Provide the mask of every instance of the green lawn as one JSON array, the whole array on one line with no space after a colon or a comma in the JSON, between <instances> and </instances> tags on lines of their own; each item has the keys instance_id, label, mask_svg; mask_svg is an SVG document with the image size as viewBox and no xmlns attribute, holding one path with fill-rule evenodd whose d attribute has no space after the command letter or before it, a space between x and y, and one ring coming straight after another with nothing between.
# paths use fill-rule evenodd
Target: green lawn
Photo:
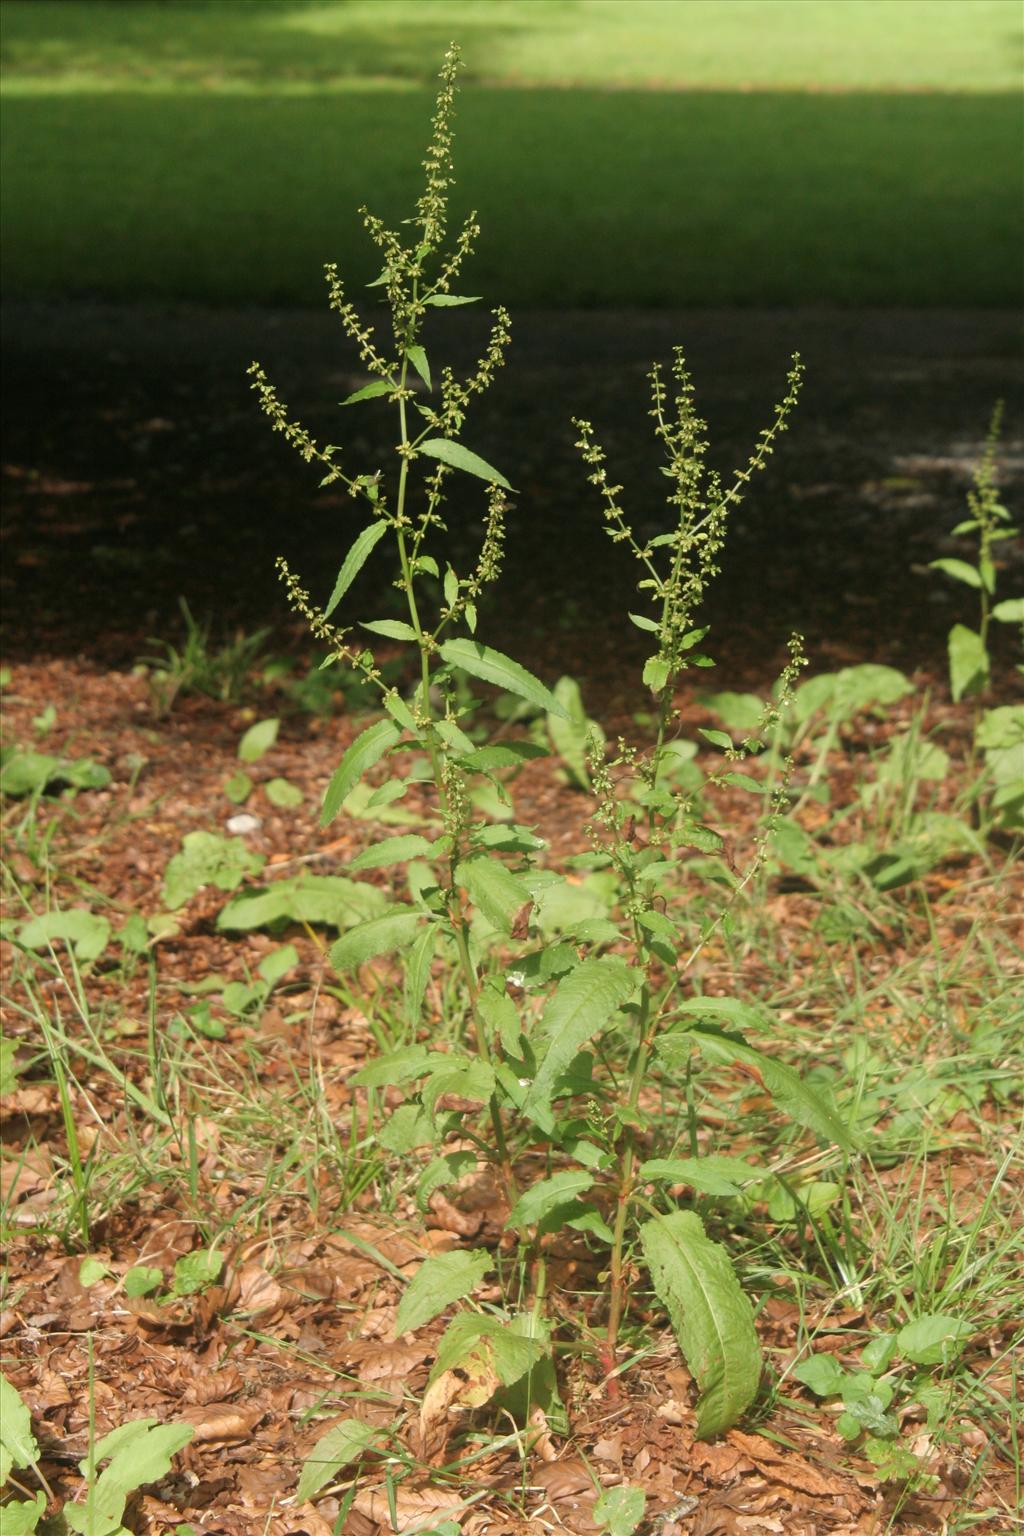
<instances>
[{"instance_id":1,"label":"green lawn","mask_svg":"<svg viewBox=\"0 0 1024 1536\"><path fill-rule=\"evenodd\" d=\"M54 3L8 0L4 12L4 161L7 291L80 292L221 302L318 302L322 261L335 258L356 282L374 275L352 211L365 200L393 218L409 212L427 129L435 68L451 35L462 41L467 63L456 153L462 199L478 207L485 230L472 287L516 305L838 304L1013 305L1024 226L1019 188L1018 9L1013 0L551 0L354 0L350 3Z\"/></svg>"}]
</instances>

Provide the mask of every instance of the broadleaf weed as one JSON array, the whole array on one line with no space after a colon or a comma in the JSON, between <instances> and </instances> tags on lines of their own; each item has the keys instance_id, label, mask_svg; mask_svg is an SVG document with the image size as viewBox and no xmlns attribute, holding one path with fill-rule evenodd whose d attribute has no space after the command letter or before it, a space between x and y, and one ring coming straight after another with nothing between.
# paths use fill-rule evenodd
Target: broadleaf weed
<instances>
[{"instance_id":1,"label":"broadleaf weed","mask_svg":"<svg viewBox=\"0 0 1024 1536\"><path fill-rule=\"evenodd\" d=\"M849 1150L856 1140L828 1094L746 1039L773 1031L771 1014L742 997L702 997L697 962L764 863L772 831L785 809L792 764L777 753L771 781L749 770L777 735L805 659L796 635L776 690L734 734L703 732L722 756L709 774L699 772L692 744L679 742L678 687L685 671L710 665L700 610L724 548L728 515L769 457L795 406L803 367L794 356L783 397L744 469L726 484L706 466L707 436L681 350L674 356L671 390L657 367L650 373L651 410L669 484L667 529L648 539L634 535L590 423L576 420L581 455L603 502L607 533L638 562L641 611L631 621L652 638L640 699L654 702L654 743L645 750L621 739L609 749L565 681L552 690L507 653L477 637L487 591L500 576L514 480L488 463L463 438L476 400L493 382L511 336L508 314L498 305L477 367L464 378L426 354L422 327L429 311L476 302L454 290L480 231L473 213L446 244L458 50L446 53L421 195L412 218L396 231L365 209L362 220L384 263L376 283L389 313L389 334L359 316L334 265L326 268L329 300L371 380L343 403L347 412L385 403L395 413L397 443L391 471L353 466L339 446L319 443L291 413L258 363L249 372L271 424L326 483L342 485L366 516L321 607L284 560L277 562L290 600L335 665L351 667L384 709L349 745L326 791L321 824L359 804L370 771L390 773L369 802L399 801L414 776L431 787L424 834L395 834L362 859L363 867L406 867L411 900L394 900L349 926L329 953L336 972L402 966L402 1039L349 1080L358 1089L402 1088L406 1101L379 1127L379 1144L395 1155L431 1156L421 1186L422 1203L467 1172L466 1148L496 1176L507 1205L507 1250L458 1250L426 1259L403 1299L398 1326L419 1327L472 1296L485 1273L500 1271L504 1305L461 1306L443 1336L421 1415L421 1436L437 1450L438 1423L454 1402L474 1409L513 1393L527 1410L553 1348L549 1309L565 1310L549 1292L548 1251L553 1233L572 1231L603 1255L605 1291L589 1324L610 1396L617 1392L632 1294L645 1267L698 1382L700 1432L724 1430L750 1406L759 1384L760 1354L751 1311L726 1247L709 1235L697 1210L676 1208L682 1186L705 1204L723 1184L728 1134L708 1149L690 1117L689 1160L658 1159L648 1089L706 1066L757 1080L785 1113L820 1140ZM480 683L546 715L556 741L565 740L574 781L593 796L586 879L603 883L606 899L586 902L516 821L504 776L543 749L536 738L513 736L517 705L490 741L481 739ZM445 503L457 474L481 483L484 501L476 562L458 570L445 553ZM354 578L388 549L393 557L404 617L358 619L348 611ZM722 788L761 796L765 812L745 866L705 807ZM681 901L677 864L684 851L705 859L713 878L699 910ZM424 1001L436 976L447 998L445 1039L423 1038ZM403 646L415 682L408 695L386 673L379 642ZM550 1376L543 1392L550 1423L558 1402ZM411 773L394 773L395 758L413 756Z\"/></svg>"}]
</instances>

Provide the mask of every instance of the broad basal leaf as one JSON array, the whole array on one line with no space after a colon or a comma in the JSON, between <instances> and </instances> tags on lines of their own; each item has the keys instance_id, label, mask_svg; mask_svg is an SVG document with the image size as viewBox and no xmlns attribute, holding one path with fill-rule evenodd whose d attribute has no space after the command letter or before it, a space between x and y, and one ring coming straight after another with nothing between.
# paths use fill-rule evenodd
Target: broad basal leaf
<instances>
[{"instance_id":1,"label":"broad basal leaf","mask_svg":"<svg viewBox=\"0 0 1024 1536\"><path fill-rule=\"evenodd\" d=\"M604 1490L595 1502L593 1516L608 1532L610 1536L631 1536L643 1519L646 1500L644 1492L639 1488L622 1485Z\"/></svg>"},{"instance_id":2,"label":"broad basal leaf","mask_svg":"<svg viewBox=\"0 0 1024 1536\"><path fill-rule=\"evenodd\" d=\"M218 915L217 926L220 931L243 931L295 922L328 925L341 930L379 914L386 904L385 893L372 885L338 876L302 875L276 881L268 889L234 898Z\"/></svg>"},{"instance_id":3,"label":"broad basal leaf","mask_svg":"<svg viewBox=\"0 0 1024 1536\"><path fill-rule=\"evenodd\" d=\"M458 667L478 678L526 700L552 715L568 718L563 707L551 692L537 678L518 663L500 652L468 638L456 638L443 643L440 648L442 659L450 665Z\"/></svg>"},{"instance_id":4,"label":"broad basal leaf","mask_svg":"<svg viewBox=\"0 0 1024 1536\"><path fill-rule=\"evenodd\" d=\"M182 906L205 885L212 884L224 890L235 890L246 876L257 874L266 862L266 857L249 849L241 837L225 838L213 833L199 830L185 834L180 852L172 857L165 870L164 895L168 908L173 911Z\"/></svg>"},{"instance_id":5,"label":"broad basal leaf","mask_svg":"<svg viewBox=\"0 0 1024 1536\"><path fill-rule=\"evenodd\" d=\"M470 1295L494 1266L492 1256L485 1250L455 1250L428 1257L419 1268L405 1291L399 1306L395 1322L395 1333L400 1334L420 1328L444 1311L449 1305Z\"/></svg>"},{"instance_id":6,"label":"broad basal leaf","mask_svg":"<svg viewBox=\"0 0 1024 1536\"><path fill-rule=\"evenodd\" d=\"M110 934L110 924L107 919L84 908L72 908L67 910L53 909L21 925L17 931L18 941L27 948L40 949L61 940L71 945L77 958L84 963L97 959L106 947Z\"/></svg>"},{"instance_id":7,"label":"broad basal leaf","mask_svg":"<svg viewBox=\"0 0 1024 1536\"><path fill-rule=\"evenodd\" d=\"M541 1066L524 1102L523 1113L548 1132L554 1128L551 1099L558 1080L585 1043L603 1029L613 1015L634 992L640 979L637 973L622 960L613 957L587 958L560 982L545 1010L531 1042Z\"/></svg>"},{"instance_id":8,"label":"broad basal leaf","mask_svg":"<svg viewBox=\"0 0 1024 1536\"><path fill-rule=\"evenodd\" d=\"M449 1055L433 1065L430 1075L421 1092L421 1099L424 1109L432 1115L436 1114L438 1101L447 1094L483 1104L491 1097L495 1088L495 1072L489 1064L479 1059Z\"/></svg>"},{"instance_id":9,"label":"broad basal leaf","mask_svg":"<svg viewBox=\"0 0 1024 1536\"><path fill-rule=\"evenodd\" d=\"M370 1087L399 1086L426 1076L431 1070L433 1064L447 1060L443 1053L430 1051L423 1044L411 1044L375 1057L348 1080L352 1085Z\"/></svg>"},{"instance_id":10,"label":"broad basal leaf","mask_svg":"<svg viewBox=\"0 0 1024 1536\"><path fill-rule=\"evenodd\" d=\"M587 717L578 684L570 676L563 676L555 685L554 693L568 718L549 715L547 723L554 747L568 770L571 780L581 788L589 790L591 786L587 761L588 752L593 748L599 755L603 753L605 735L597 723Z\"/></svg>"},{"instance_id":11,"label":"broad basal leaf","mask_svg":"<svg viewBox=\"0 0 1024 1536\"><path fill-rule=\"evenodd\" d=\"M304 1462L295 1495L296 1503L301 1504L315 1497L318 1492L334 1479L337 1473L357 1459L380 1438L380 1431L368 1424L356 1419L348 1419L336 1425L317 1441Z\"/></svg>"},{"instance_id":12,"label":"broad basal leaf","mask_svg":"<svg viewBox=\"0 0 1024 1536\"><path fill-rule=\"evenodd\" d=\"M471 474L489 483L498 485L510 491L512 487L503 475L479 456L466 448L459 442L449 439L438 438L419 443L417 452L428 456Z\"/></svg>"},{"instance_id":13,"label":"broad basal leaf","mask_svg":"<svg viewBox=\"0 0 1024 1536\"><path fill-rule=\"evenodd\" d=\"M350 791L362 777L400 738L401 730L394 720L386 718L377 721L360 734L351 744L345 753L328 786L324 799L320 822L322 827L328 826L337 814Z\"/></svg>"},{"instance_id":14,"label":"broad basal leaf","mask_svg":"<svg viewBox=\"0 0 1024 1536\"><path fill-rule=\"evenodd\" d=\"M380 916L350 929L330 949L330 964L338 971L350 970L380 955L404 948L415 939L423 915L417 910L399 904Z\"/></svg>"},{"instance_id":15,"label":"broad basal leaf","mask_svg":"<svg viewBox=\"0 0 1024 1536\"><path fill-rule=\"evenodd\" d=\"M925 1315L907 1324L898 1332L896 1341L900 1354L917 1365L947 1365L961 1350L965 1341L973 1331L970 1323L951 1314L936 1313Z\"/></svg>"},{"instance_id":16,"label":"broad basal leaf","mask_svg":"<svg viewBox=\"0 0 1024 1536\"><path fill-rule=\"evenodd\" d=\"M733 1425L756 1396L761 1372L761 1355L749 1300L742 1291L725 1248L707 1238L701 1221L693 1212L679 1211L644 1222L640 1229L641 1242L654 1289L666 1309L688 1367L699 1388L697 1431L701 1438L709 1438Z\"/></svg>"},{"instance_id":17,"label":"broad basal leaf","mask_svg":"<svg viewBox=\"0 0 1024 1536\"><path fill-rule=\"evenodd\" d=\"M32 1501L6 1502L0 1510L0 1527L3 1536L34 1536L46 1509L46 1494L40 1490Z\"/></svg>"},{"instance_id":18,"label":"broad basal leaf","mask_svg":"<svg viewBox=\"0 0 1024 1536\"><path fill-rule=\"evenodd\" d=\"M238 748L238 756L241 761L250 763L259 760L273 745L277 738L280 722L278 718L271 717L257 722L247 729L241 738Z\"/></svg>"},{"instance_id":19,"label":"broad basal leaf","mask_svg":"<svg viewBox=\"0 0 1024 1536\"><path fill-rule=\"evenodd\" d=\"M347 554L340 570L332 593L324 612L325 617L329 617L353 582L373 549L383 536L389 525L385 520L378 520L370 524L360 532ZM382 392L391 388L382 382Z\"/></svg>"},{"instance_id":20,"label":"broad basal leaf","mask_svg":"<svg viewBox=\"0 0 1024 1536\"><path fill-rule=\"evenodd\" d=\"M882 664L864 663L832 673L821 674L797 687L791 709L792 717L798 723L805 723L818 709L826 709L835 721L844 721L871 707L892 703L907 693L913 686L901 671Z\"/></svg>"}]
</instances>

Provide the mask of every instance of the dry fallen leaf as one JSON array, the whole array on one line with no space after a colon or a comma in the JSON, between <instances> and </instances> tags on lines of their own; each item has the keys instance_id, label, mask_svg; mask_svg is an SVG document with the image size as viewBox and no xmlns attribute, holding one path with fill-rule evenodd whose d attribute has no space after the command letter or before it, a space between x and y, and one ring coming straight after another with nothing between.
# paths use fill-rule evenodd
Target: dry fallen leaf
<instances>
[{"instance_id":1,"label":"dry fallen leaf","mask_svg":"<svg viewBox=\"0 0 1024 1536\"><path fill-rule=\"evenodd\" d=\"M253 1319L266 1319L281 1307L283 1296L282 1288L262 1266L252 1262L246 1262L235 1273L238 1290L236 1309L247 1314Z\"/></svg>"},{"instance_id":2,"label":"dry fallen leaf","mask_svg":"<svg viewBox=\"0 0 1024 1536\"><path fill-rule=\"evenodd\" d=\"M443 1192L437 1191L430 1197L429 1204L433 1219L428 1218L428 1223L432 1225L436 1224L446 1231L454 1233L465 1238L475 1237L483 1224L484 1215L482 1211L471 1213L464 1212L447 1199Z\"/></svg>"},{"instance_id":3,"label":"dry fallen leaf","mask_svg":"<svg viewBox=\"0 0 1024 1536\"><path fill-rule=\"evenodd\" d=\"M357 1494L353 1508L361 1514L379 1523L389 1533L393 1531L399 1536L413 1536L416 1531L433 1526L445 1519L458 1520L466 1507L465 1502L449 1492L431 1487L418 1490L399 1485L395 1491L395 1502L398 1518L397 1526L392 1525L387 1492L380 1489L364 1490Z\"/></svg>"},{"instance_id":4,"label":"dry fallen leaf","mask_svg":"<svg viewBox=\"0 0 1024 1536\"><path fill-rule=\"evenodd\" d=\"M194 1443L227 1444L247 1440L256 1424L265 1416L265 1410L259 1406L244 1407L236 1404L221 1402L202 1405L198 1411L189 1412L188 1422L192 1423L195 1430Z\"/></svg>"},{"instance_id":5,"label":"dry fallen leaf","mask_svg":"<svg viewBox=\"0 0 1024 1536\"><path fill-rule=\"evenodd\" d=\"M744 1452L761 1472L775 1481L802 1492L819 1497L835 1497L849 1490L848 1479L824 1474L799 1455L774 1444L761 1436L746 1434L737 1430L731 1430L727 1437L730 1444Z\"/></svg>"},{"instance_id":6,"label":"dry fallen leaf","mask_svg":"<svg viewBox=\"0 0 1024 1536\"><path fill-rule=\"evenodd\" d=\"M194 1377L185 1394L185 1401L201 1405L209 1403L224 1403L236 1396L244 1389L244 1379L237 1367L232 1365L209 1373L200 1373Z\"/></svg>"},{"instance_id":7,"label":"dry fallen leaf","mask_svg":"<svg viewBox=\"0 0 1024 1536\"><path fill-rule=\"evenodd\" d=\"M14 1155L6 1152L0 1165L0 1197L6 1206L13 1197L17 1201L21 1201L45 1186L52 1177L52 1165L49 1150L45 1147L29 1147L24 1152ZM5 1099L4 1108L5 1117L12 1112L11 1096Z\"/></svg>"}]
</instances>

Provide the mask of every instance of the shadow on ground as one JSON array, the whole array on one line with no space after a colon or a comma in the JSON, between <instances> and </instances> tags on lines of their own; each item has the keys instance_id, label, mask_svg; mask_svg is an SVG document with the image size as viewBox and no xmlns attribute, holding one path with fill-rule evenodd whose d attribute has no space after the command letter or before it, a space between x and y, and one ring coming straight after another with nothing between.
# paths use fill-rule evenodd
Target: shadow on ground
<instances>
[{"instance_id":1,"label":"shadow on ground","mask_svg":"<svg viewBox=\"0 0 1024 1536\"><path fill-rule=\"evenodd\" d=\"M947 532L958 519L994 401L1007 399L1001 477L1011 500L1024 478L1019 361L1008 316L990 312L723 312L519 317L507 368L465 432L466 442L505 472L517 489L505 578L479 632L551 675L572 671L602 695L615 694L644 654L643 639L624 617L637 604L632 567L602 533L600 510L573 448L573 414L592 419L637 528L660 527L665 491L647 415L646 369L683 342L711 428L712 459L726 472L742 465L783 388L790 352L803 352L808 382L792 428L736 515L711 610L717 657L729 666L729 683L766 681L782 659L789 630L802 629L817 669L870 659L942 676L945 634L956 617L970 618L970 594L923 570L928 560L957 551ZM21 304L6 309L4 642L8 658L83 656L103 666L125 667L147 649L147 638L181 639L180 596L222 630L271 624L282 647L303 644L274 576L274 557L284 553L322 602L358 526L355 509L271 433L248 389L244 368L258 357L290 406L321 440L345 442L352 473L384 463L394 437L379 401L341 414L334 404L362 381L334 318L289 312L162 310L95 305ZM353 592L353 615L380 618L397 602L382 560ZM464 368L480 350L481 320L463 315L445 321L451 360ZM452 527L469 563L480 504L469 481ZM1004 546L1003 594L1024 588L1020 548Z\"/></svg>"}]
</instances>

